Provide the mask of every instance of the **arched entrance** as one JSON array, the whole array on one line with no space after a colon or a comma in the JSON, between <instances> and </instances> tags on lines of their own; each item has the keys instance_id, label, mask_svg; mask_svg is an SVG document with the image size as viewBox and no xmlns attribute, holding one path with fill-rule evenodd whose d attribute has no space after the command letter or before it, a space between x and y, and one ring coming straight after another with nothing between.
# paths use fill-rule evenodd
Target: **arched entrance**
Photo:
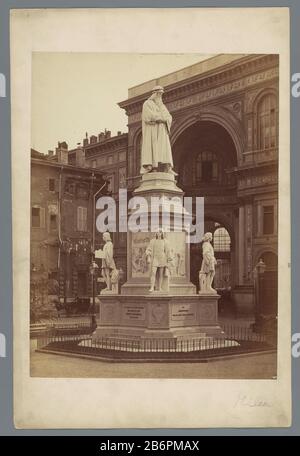
<instances>
[{"instance_id":1,"label":"arched entrance","mask_svg":"<svg viewBox=\"0 0 300 456\"><path fill-rule=\"evenodd\" d=\"M235 241L234 228L237 218L237 195L236 180L233 170L237 163L237 152L233 139L225 128L216 122L205 120L196 122L185 129L177 138L173 145L174 166L178 176L178 184L184 191L186 196L204 196L204 230L212 232L214 236L215 252L218 263L218 269L216 273L214 287L228 294L236 282L235 253ZM191 280L198 288L198 273L200 269L202 260L201 244L191 244L191 262L190 266Z\"/></svg>"}]
</instances>

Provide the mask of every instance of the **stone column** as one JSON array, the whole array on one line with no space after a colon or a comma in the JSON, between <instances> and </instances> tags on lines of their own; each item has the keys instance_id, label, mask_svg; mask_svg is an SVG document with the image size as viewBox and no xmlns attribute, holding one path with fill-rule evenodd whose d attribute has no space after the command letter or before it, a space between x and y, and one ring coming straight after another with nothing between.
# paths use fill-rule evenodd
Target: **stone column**
<instances>
[{"instance_id":1,"label":"stone column","mask_svg":"<svg viewBox=\"0 0 300 456\"><path fill-rule=\"evenodd\" d=\"M263 212L261 202L259 202L257 208L257 233L260 237L262 235L263 231Z\"/></svg>"},{"instance_id":2,"label":"stone column","mask_svg":"<svg viewBox=\"0 0 300 456\"><path fill-rule=\"evenodd\" d=\"M238 243L238 277L239 285L242 285L244 282L244 269L245 247L245 211L244 206L240 206L239 209L239 222Z\"/></svg>"},{"instance_id":3,"label":"stone column","mask_svg":"<svg viewBox=\"0 0 300 456\"><path fill-rule=\"evenodd\" d=\"M246 253L245 262L245 269L246 281L249 283L247 284L252 283L252 268L253 270L252 263L252 253L253 249L252 244L253 228L252 203L250 200L245 206L245 219L246 241L246 250L245 255Z\"/></svg>"}]
</instances>

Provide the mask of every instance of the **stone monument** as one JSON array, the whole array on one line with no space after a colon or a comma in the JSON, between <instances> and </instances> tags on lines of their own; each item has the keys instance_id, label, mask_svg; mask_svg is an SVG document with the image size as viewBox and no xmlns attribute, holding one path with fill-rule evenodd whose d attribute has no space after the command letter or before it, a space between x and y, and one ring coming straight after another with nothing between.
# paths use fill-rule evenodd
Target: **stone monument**
<instances>
[{"instance_id":1,"label":"stone monument","mask_svg":"<svg viewBox=\"0 0 300 456\"><path fill-rule=\"evenodd\" d=\"M114 259L113 249L113 245L110 234L109 232L103 232L103 239L105 243L102 251L101 249L95 251L95 258L99 258L102 259L102 264L101 269L102 275L106 284L106 288L101 291L101 294L108 294L106 293L114 294L118 294L118 285L119 273L116 267Z\"/></svg>"},{"instance_id":2,"label":"stone monument","mask_svg":"<svg viewBox=\"0 0 300 456\"><path fill-rule=\"evenodd\" d=\"M142 112L142 138L141 161L141 174L153 171L157 171L162 164L163 171L173 173L173 161L171 147L169 138L172 120L172 117L162 100L162 95L164 91L163 87L157 86L152 89L152 95L144 102Z\"/></svg>"},{"instance_id":3,"label":"stone monument","mask_svg":"<svg viewBox=\"0 0 300 456\"><path fill-rule=\"evenodd\" d=\"M206 232L202 240L203 241L202 248L202 252L203 258L200 272L199 273L199 285L200 287L199 294L211 294L209 293L215 294L217 293L215 289L213 289L212 285L215 274L215 267L217 263L214 254L214 250L211 244L213 237L211 232Z\"/></svg>"},{"instance_id":4,"label":"stone monument","mask_svg":"<svg viewBox=\"0 0 300 456\"><path fill-rule=\"evenodd\" d=\"M170 249L169 245L165 237L163 230L159 230L154 237L150 242L146 250L146 255L147 261L150 265L150 287L149 291L152 292L156 291L163 292L163 280L167 281L166 282L166 286L164 288L165 292L169 293L169 263L172 261Z\"/></svg>"},{"instance_id":5,"label":"stone monument","mask_svg":"<svg viewBox=\"0 0 300 456\"><path fill-rule=\"evenodd\" d=\"M155 86L151 96L143 105L142 119L143 135L141 164L142 164L140 185L134 190L133 195L141 198L146 203L139 210L139 217L149 221L149 228L135 233L128 229L127 236L127 281L121 288L120 294L114 295L108 294L100 295L100 315L99 324L93 336L95 340L103 338L123 340L161 340L172 339L173 343L223 336L222 330L218 323L218 313L217 306L219 295L211 290L212 279L210 274L210 287L201 289L201 294L197 294L195 285L190 282L190 245L187 241L187 232L189 228L183 221L185 210L183 204L183 192L176 183L169 136L172 118L162 101L163 87ZM132 208L127 220L136 212ZM166 219L169 223L166 230ZM152 204L154 200L160 204Z\"/></svg>"}]
</instances>

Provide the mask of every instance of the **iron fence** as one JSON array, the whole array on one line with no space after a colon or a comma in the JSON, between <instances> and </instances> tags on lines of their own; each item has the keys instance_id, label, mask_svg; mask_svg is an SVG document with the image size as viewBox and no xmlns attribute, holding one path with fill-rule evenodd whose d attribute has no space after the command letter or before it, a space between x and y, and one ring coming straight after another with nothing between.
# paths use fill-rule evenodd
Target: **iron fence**
<instances>
[{"instance_id":1,"label":"iron fence","mask_svg":"<svg viewBox=\"0 0 300 456\"><path fill-rule=\"evenodd\" d=\"M276 340L268 334L258 334L253 332L249 327L229 326L224 327L224 333L218 336L214 336L206 335L202 337L160 338L152 339L112 337L94 337L90 334L82 332L79 327L77 333L59 333L56 329L37 339L37 348L58 351L67 351L79 353L94 354L104 354L109 352L120 353L128 352L137 354L144 353L152 354L157 353L173 353L218 352L223 353L223 352L267 350L276 348Z\"/></svg>"},{"instance_id":2,"label":"iron fence","mask_svg":"<svg viewBox=\"0 0 300 456\"><path fill-rule=\"evenodd\" d=\"M42 324L35 324L30 326L30 334L31 338L35 338L40 339L40 338L56 336L61 335L75 335L88 334L92 333L94 328L92 324L91 318L86 319L78 319L74 321L70 321L58 320L49 322Z\"/></svg>"}]
</instances>

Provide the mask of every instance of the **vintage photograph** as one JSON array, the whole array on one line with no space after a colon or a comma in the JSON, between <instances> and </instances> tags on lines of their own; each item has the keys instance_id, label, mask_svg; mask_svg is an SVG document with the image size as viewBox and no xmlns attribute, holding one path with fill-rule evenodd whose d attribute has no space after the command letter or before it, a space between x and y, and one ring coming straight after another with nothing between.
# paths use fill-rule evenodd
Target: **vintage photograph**
<instances>
[{"instance_id":1,"label":"vintage photograph","mask_svg":"<svg viewBox=\"0 0 300 456\"><path fill-rule=\"evenodd\" d=\"M290 149L289 8L75 8L59 9L12 10L11 15L11 68L14 331L14 420L17 428L36 429L287 427L291 422Z\"/></svg>"},{"instance_id":2,"label":"vintage photograph","mask_svg":"<svg viewBox=\"0 0 300 456\"><path fill-rule=\"evenodd\" d=\"M31 126L30 235L30 376L35 377L264 379L277 379L278 267L278 209L279 71L279 54L133 54L46 52L32 52Z\"/></svg>"}]
</instances>

